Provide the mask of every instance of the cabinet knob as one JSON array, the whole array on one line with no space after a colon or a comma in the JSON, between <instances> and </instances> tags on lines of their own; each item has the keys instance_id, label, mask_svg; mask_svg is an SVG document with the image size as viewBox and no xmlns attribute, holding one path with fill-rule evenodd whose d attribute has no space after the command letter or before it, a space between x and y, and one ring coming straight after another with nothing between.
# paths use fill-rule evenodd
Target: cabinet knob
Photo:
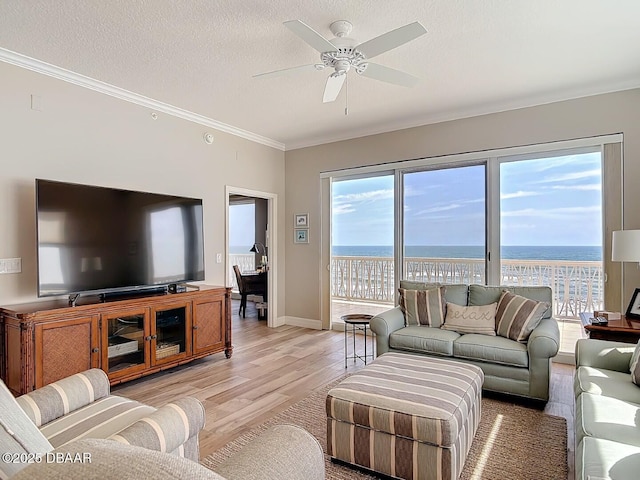
<instances>
[{"instance_id":1,"label":"cabinet knob","mask_svg":"<svg viewBox=\"0 0 640 480\"><path fill-rule=\"evenodd\" d=\"M96 347L95 346L92 350L93 353L97 353L99 352L99 348Z\"/></svg>"},{"instance_id":2,"label":"cabinet knob","mask_svg":"<svg viewBox=\"0 0 640 480\"><path fill-rule=\"evenodd\" d=\"M193 325L193 330L197 330L198 328L198 326L197 325Z\"/></svg>"},{"instance_id":3,"label":"cabinet knob","mask_svg":"<svg viewBox=\"0 0 640 480\"><path fill-rule=\"evenodd\" d=\"M145 341L149 341L153 338L151 336L147 336L143 339L145 339Z\"/></svg>"},{"instance_id":4,"label":"cabinet knob","mask_svg":"<svg viewBox=\"0 0 640 480\"><path fill-rule=\"evenodd\" d=\"M154 340L157 339L157 335L152 335L150 338Z\"/></svg>"}]
</instances>

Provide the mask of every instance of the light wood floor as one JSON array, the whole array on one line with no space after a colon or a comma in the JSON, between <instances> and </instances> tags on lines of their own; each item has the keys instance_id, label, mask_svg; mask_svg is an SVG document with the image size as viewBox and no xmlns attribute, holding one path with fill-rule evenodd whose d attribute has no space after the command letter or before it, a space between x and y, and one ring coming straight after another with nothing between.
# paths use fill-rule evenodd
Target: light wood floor
<instances>
[{"instance_id":1,"label":"light wood floor","mask_svg":"<svg viewBox=\"0 0 640 480\"><path fill-rule=\"evenodd\" d=\"M343 332L314 330L290 326L269 329L264 321L257 320L257 313L249 301L246 318L237 318L238 303L234 301L232 319L234 352L231 359L226 359L223 353L122 385L113 387L113 393L124 396L158 407L184 395L196 397L203 402L207 413L206 426L200 437L201 458L203 458L306 396L312 391L349 372L362 368L362 363L351 364L345 370ZM553 364L550 398L544 412L566 418L568 427L568 448L569 480L573 479L574 446L573 435L573 366Z\"/></svg>"}]
</instances>

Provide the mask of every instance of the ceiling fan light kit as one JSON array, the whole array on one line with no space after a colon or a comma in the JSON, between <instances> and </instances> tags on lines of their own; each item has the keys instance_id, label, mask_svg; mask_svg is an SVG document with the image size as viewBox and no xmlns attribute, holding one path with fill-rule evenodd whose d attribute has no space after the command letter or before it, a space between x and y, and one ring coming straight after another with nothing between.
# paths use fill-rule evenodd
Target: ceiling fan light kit
<instances>
[{"instance_id":1,"label":"ceiling fan light kit","mask_svg":"<svg viewBox=\"0 0 640 480\"><path fill-rule=\"evenodd\" d=\"M369 59L398 47L425 34L427 30L417 21L386 33L360 44L349 36L354 25L345 20L339 20L332 23L329 28L335 36L333 40L328 40L300 20L292 20L283 23L286 27L309 45L320 53L320 63L283 69L256 75L253 77L265 77L282 75L310 69L321 70L328 68L334 69L327 79L323 96L323 103L335 101L343 86L348 72L352 70L361 75L377 80L401 86L410 87L415 86L420 79L407 73L378 64L370 63Z\"/></svg>"}]
</instances>

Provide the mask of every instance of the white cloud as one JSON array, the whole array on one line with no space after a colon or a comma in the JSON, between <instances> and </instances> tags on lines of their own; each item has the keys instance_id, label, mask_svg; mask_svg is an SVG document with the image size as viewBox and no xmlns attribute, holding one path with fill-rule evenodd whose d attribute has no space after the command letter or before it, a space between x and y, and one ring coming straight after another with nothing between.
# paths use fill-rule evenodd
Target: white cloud
<instances>
[{"instance_id":1,"label":"white cloud","mask_svg":"<svg viewBox=\"0 0 640 480\"><path fill-rule=\"evenodd\" d=\"M358 202L371 201L385 199L393 199L394 193L393 189L383 189L379 190L357 193L352 193L344 195L335 195L333 198L334 203L349 202Z\"/></svg>"},{"instance_id":2,"label":"white cloud","mask_svg":"<svg viewBox=\"0 0 640 480\"><path fill-rule=\"evenodd\" d=\"M568 186L551 186L550 188L558 190L568 190L591 191L601 191L601 184L597 183L597 184L574 185Z\"/></svg>"},{"instance_id":3,"label":"white cloud","mask_svg":"<svg viewBox=\"0 0 640 480\"><path fill-rule=\"evenodd\" d=\"M601 169L597 168L597 169L588 170L573 172L551 176L533 183L539 184L544 183L556 183L563 182L571 180L575 180L592 177L601 177Z\"/></svg>"},{"instance_id":4,"label":"white cloud","mask_svg":"<svg viewBox=\"0 0 640 480\"><path fill-rule=\"evenodd\" d=\"M515 192L502 194L500 195L501 200L527 197L540 195L540 193L539 192L529 191L519 191Z\"/></svg>"},{"instance_id":5,"label":"white cloud","mask_svg":"<svg viewBox=\"0 0 640 480\"><path fill-rule=\"evenodd\" d=\"M509 211L503 211L501 214L502 217L527 217L550 218L560 218L573 217L585 214L601 214L601 207L597 205L592 206L580 207L563 207L547 209L539 209L531 208Z\"/></svg>"},{"instance_id":6,"label":"white cloud","mask_svg":"<svg viewBox=\"0 0 640 480\"><path fill-rule=\"evenodd\" d=\"M332 209L332 213L335 215L339 215L344 214L355 212L357 210L350 204L344 204L340 205L334 205Z\"/></svg>"},{"instance_id":7,"label":"white cloud","mask_svg":"<svg viewBox=\"0 0 640 480\"><path fill-rule=\"evenodd\" d=\"M417 215L421 215L439 212L447 211L455 209L460 208L460 204L450 204L448 205L436 206L426 209L420 211L415 214Z\"/></svg>"}]
</instances>

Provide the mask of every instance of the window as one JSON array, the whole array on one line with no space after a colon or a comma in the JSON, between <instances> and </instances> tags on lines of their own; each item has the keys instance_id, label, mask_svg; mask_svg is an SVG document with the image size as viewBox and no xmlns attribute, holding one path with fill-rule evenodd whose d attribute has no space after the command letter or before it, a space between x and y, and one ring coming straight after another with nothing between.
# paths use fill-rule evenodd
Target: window
<instances>
[{"instance_id":1,"label":"window","mask_svg":"<svg viewBox=\"0 0 640 480\"><path fill-rule=\"evenodd\" d=\"M376 313L386 310L392 306L395 299L394 226L394 175L383 175L365 178L347 179L333 182L332 187L331 297L332 320L338 321L342 315L350 313Z\"/></svg>"},{"instance_id":2,"label":"window","mask_svg":"<svg viewBox=\"0 0 640 480\"><path fill-rule=\"evenodd\" d=\"M582 336L579 313L599 309L617 302L621 292L620 281L604 283L604 270L621 277L619 266L609 263L611 231L621 228L621 135L603 137L385 164L378 172L374 166L324 174L331 182L331 247L332 251L330 288L333 302L395 303L400 278L424 282L475 283L494 285L549 285L554 292L554 316L560 320L562 351L572 356L576 339ZM603 195L604 184L617 195ZM390 265L384 267L379 260L385 256Z\"/></svg>"}]
</instances>

